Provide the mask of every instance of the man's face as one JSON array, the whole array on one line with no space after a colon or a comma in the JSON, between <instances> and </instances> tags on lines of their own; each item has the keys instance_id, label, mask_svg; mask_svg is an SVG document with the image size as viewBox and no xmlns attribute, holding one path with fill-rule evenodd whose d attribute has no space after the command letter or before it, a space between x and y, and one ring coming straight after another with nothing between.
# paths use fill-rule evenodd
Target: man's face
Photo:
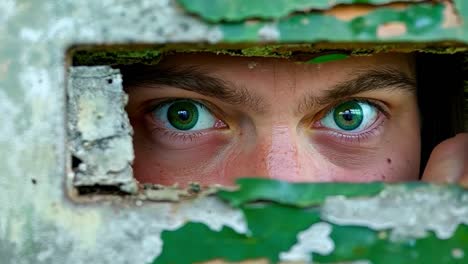
<instances>
[{"instance_id":1,"label":"man's face","mask_svg":"<svg viewBox=\"0 0 468 264\"><path fill-rule=\"evenodd\" d=\"M248 176L264 177L294 181L342 181L351 182L374 181L401 181L418 179L419 170L420 142L419 117L416 94L414 63L411 55L397 54L386 54L362 57L353 57L343 60L321 64L302 64L284 59L252 57L236 57L208 54L178 54L167 57L155 67L137 72L136 76L124 76L130 100L127 108L134 131L134 145L136 157L134 165L134 174L139 181L145 183L171 184L178 183L182 186L190 182L232 185L236 178Z\"/></svg>"}]
</instances>

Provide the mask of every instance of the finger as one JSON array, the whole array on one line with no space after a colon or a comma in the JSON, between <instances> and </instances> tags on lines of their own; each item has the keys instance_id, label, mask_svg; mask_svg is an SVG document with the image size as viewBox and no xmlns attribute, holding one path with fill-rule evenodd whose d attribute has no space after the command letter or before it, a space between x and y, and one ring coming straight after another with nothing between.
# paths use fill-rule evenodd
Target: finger
<instances>
[{"instance_id":1,"label":"finger","mask_svg":"<svg viewBox=\"0 0 468 264\"><path fill-rule=\"evenodd\" d=\"M459 183L467 187L468 187L468 133L461 133L452 138L446 140L437 145L432 152L423 174L422 180L435 183Z\"/></svg>"}]
</instances>

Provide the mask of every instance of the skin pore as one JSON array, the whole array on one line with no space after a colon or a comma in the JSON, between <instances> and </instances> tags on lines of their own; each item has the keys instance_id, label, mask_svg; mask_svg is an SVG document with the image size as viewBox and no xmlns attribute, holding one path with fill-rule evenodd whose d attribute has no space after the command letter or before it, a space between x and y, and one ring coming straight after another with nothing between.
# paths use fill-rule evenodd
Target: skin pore
<instances>
[{"instance_id":1,"label":"skin pore","mask_svg":"<svg viewBox=\"0 0 468 264\"><path fill-rule=\"evenodd\" d=\"M168 185L177 183L183 187L190 182L198 182L204 185L214 184L233 185L236 178L249 176L264 177L293 181L342 181L346 182L387 181L391 182L417 180L419 176L420 152L420 122L416 94L415 70L413 56L406 54L384 54L362 57L353 57L343 60L321 64L303 64L285 59L254 57L236 57L201 53L197 54L177 54L165 57L157 66L134 67L123 71L125 89L129 95L127 110L134 132L135 161L133 166L135 178L143 183L152 183ZM462 156L462 167L468 156ZM468 140L465 136L462 141L468 146ZM464 175L463 169L458 174Z\"/></svg>"}]
</instances>

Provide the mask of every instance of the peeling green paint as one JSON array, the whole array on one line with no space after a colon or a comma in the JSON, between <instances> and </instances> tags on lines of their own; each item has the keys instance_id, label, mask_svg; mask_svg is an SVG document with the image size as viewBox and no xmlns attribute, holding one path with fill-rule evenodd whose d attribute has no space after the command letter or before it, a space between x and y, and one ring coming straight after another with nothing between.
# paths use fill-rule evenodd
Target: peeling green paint
<instances>
[{"instance_id":1,"label":"peeling green paint","mask_svg":"<svg viewBox=\"0 0 468 264\"><path fill-rule=\"evenodd\" d=\"M286 251L297 241L296 234L305 229L314 223L319 222L319 215L318 211L314 211L296 210L295 208L271 204L269 205L261 205L243 206L242 209L249 227L249 232L246 234L240 234L229 228L225 227L219 232L215 232L204 225L199 223L189 223L177 230L173 231L164 231L161 236L164 242L162 254L154 260L153 264L166 263L194 263L216 259L221 259L231 262L237 262L249 259L267 259L275 264L278 261L280 252Z\"/></svg>"},{"instance_id":2,"label":"peeling green paint","mask_svg":"<svg viewBox=\"0 0 468 264\"><path fill-rule=\"evenodd\" d=\"M378 39L377 31L378 27L387 23L393 23L397 22L405 24L406 29L406 33L400 36L395 36L391 38L392 40L429 39L433 41L444 37L453 30L448 29L442 30L444 4L419 4L417 5L412 5L403 10L397 10L390 8L380 8L373 11L368 14L354 18L350 21L344 21L329 15L318 13L300 14L281 19L275 23L279 33L279 41L288 43L293 42L309 42L325 40L332 41L374 41ZM224 40L230 42L255 41L260 41L261 37L258 31L270 22L257 22L253 23L227 23L219 25L224 35ZM333 29L333 34L330 34L330 29ZM462 32L464 35L468 32Z\"/></svg>"},{"instance_id":3,"label":"peeling green paint","mask_svg":"<svg viewBox=\"0 0 468 264\"><path fill-rule=\"evenodd\" d=\"M418 182L398 185L387 185L381 194L378 183L346 185L338 183L322 184L282 183L273 180L243 179L238 182L241 190L234 192L221 191L218 195L227 199L242 211L246 219L248 232L244 234L235 232L226 226L219 232L210 229L202 224L191 222L176 230L163 232L161 237L164 242L162 254L156 257L154 263L192 263L217 259L231 262L258 259L265 259L272 263L284 260L284 256L296 249L295 253L309 254L315 263L332 263L365 260L375 263L465 263L467 259L468 245L468 228L466 221L458 222L452 234L444 239L429 230L422 235L406 231L397 235L393 233L398 227L381 229L369 224L340 225L332 219L328 219L331 199L336 201L346 196L348 201L360 207L351 210L367 210L376 204L370 200L375 197L382 198L381 214L388 214L394 206L399 207L413 206L419 203L433 204L422 211L414 208L415 218L404 221L421 220L420 226L433 227L445 223L442 217L430 222L431 215L440 213L446 209L450 211L445 217L459 216L464 219L464 215L468 215L468 210L463 208L468 198L468 191L456 186L445 188ZM313 237L308 240L299 235L320 222L331 227L331 233L314 233L327 241L317 242ZM454 207L449 209L432 207L439 203ZM310 247L303 252L297 249L301 243ZM418 218L421 214L428 218ZM182 247L185 253L179 252ZM312 247L311 243L319 243ZM328 247L323 243L331 243ZM349 188L356 193L349 192ZM431 198L430 193L436 195Z\"/></svg>"},{"instance_id":4,"label":"peeling green paint","mask_svg":"<svg viewBox=\"0 0 468 264\"><path fill-rule=\"evenodd\" d=\"M294 12L302 12L312 10L324 10L340 4L364 4L381 5L396 2L419 2L416 0L338 0L333 1L327 0L280 0L272 2L271 0L240 0L236 1L226 0L178 0L182 7L188 11L197 14L207 21L214 22L228 21L231 22L254 18L263 19L271 19L280 18Z\"/></svg>"},{"instance_id":5,"label":"peeling green paint","mask_svg":"<svg viewBox=\"0 0 468 264\"><path fill-rule=\"evenodd\" d=\"M330 54L327 54L316 57L306 62L312 64L317 64L335 61L345 59L349 57L349 55L341 53L334 53Z\"/></svg>"},{"instance_id":6,"label":"peeling green paint","mask_svg":"<svg viewBox=\"0 0 468 264\"><path fill-rule=\"evenodd\" d=\"M305 207L316 205L322 203L327 196L342 195L347 197L362 196L367 196L379 193L384 188L385 184L381 182L356 184L348 183L288 183L283 181L257 178L244 178L236 180L239 189L234 191L219 191L218 196L228 201L233 206L239 206L246 203L258 201L271 201L287 205Z\"/></svg>"},{"instance_id":7,"label":"peeling green paint","mask_svg":"<svg viewBox=\"0 0 468 264\"><path fill-rule=\"evenodd\" d=\"M437 34L439 34L442 20L443 5L425 5L424 4L411 6L404 10L396 10L389 8L380 8L364 16L357 17L348 22L340 20L331 16L316 14L297 15L280 21L278 25L281 37L281 41L289 42L302 41L316 41L325 39L335 41L372 41L378 39L377 32L378 27L386 23L402 22L406 27L407 31L405 35L391 38L397 40L407 39L412 36L437 38ZM330 34L330 28L333 28L333 34Z\"/></svg>"},{"instance_id":8,"label":"peeling green paint","mask_svg":"<svg viewBox=\"0 0 468 264\"><path fill-rule=\"evenodd\" d=\"M464 225L460 225L456 232L450 239L444 240L440 240L433 234L421 239L410 239L398 241L390 241L388 232L384 231L376 232L365 227L347 226L340 226L334 225L331 237L335 244L335 249L331 255L325 255L313 254L313 260L322 263L329 263L344 262L362 260L368 260L373 263L386 264L402 263L423 264L431 263L444 264L458 264L467 263L468 259L468 226Z\"/></svg>"}]
</instances>

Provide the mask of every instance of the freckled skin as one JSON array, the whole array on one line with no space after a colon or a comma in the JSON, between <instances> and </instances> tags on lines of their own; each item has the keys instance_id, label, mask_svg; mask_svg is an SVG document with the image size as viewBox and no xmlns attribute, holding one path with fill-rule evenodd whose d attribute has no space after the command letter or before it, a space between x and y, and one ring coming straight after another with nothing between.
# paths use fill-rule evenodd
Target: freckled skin
<instances>
[{"instance_id":1,"label":"freckled skin","mask_svg":"<svg viewBox=\"0 0 468 264\"><path fill-rule=\"evenodd\" d=\"M144 183L172 184L177 183L182 186L191 181L207 184L216 184L232 185L238 177L245 176L265 177L293 181L344 181L348 182L383 181L395 182L418 179L420 152L420 131L416 95L409 92L373 91L359 94L359 98L369 98L384 102L391 111L391 118L384 121L380 127L358 142L347 142L331 135L329 130L314 129L306 116L316 114L325 109L309 109L307 113L298 114L296 108L305 94L321 95L332 86L346 79L354 69L380 67L384 65L394 66L410 76L414 76L412 57L408 55L388 54L352 58L318 65L299 64L285 59L232 57L206 54L184 54L166 57L161 63L168 66L186 65L199 67L212 75L245 88L258 96L267 107L265 112L256 112L237 105L229 105L219 100L176 88L170 88L161 90L149 89L133 90L127 87L130 97L128 112L135 132L134 141L136 159L133 166L136 179ZM227 128L214 129L201 138L180 144L177 140L161 138L150 132L145 120L136 110L143 101L167 97L180 97L206 100L214 104L225 112Z\"/></svg>"}]
</instances>

